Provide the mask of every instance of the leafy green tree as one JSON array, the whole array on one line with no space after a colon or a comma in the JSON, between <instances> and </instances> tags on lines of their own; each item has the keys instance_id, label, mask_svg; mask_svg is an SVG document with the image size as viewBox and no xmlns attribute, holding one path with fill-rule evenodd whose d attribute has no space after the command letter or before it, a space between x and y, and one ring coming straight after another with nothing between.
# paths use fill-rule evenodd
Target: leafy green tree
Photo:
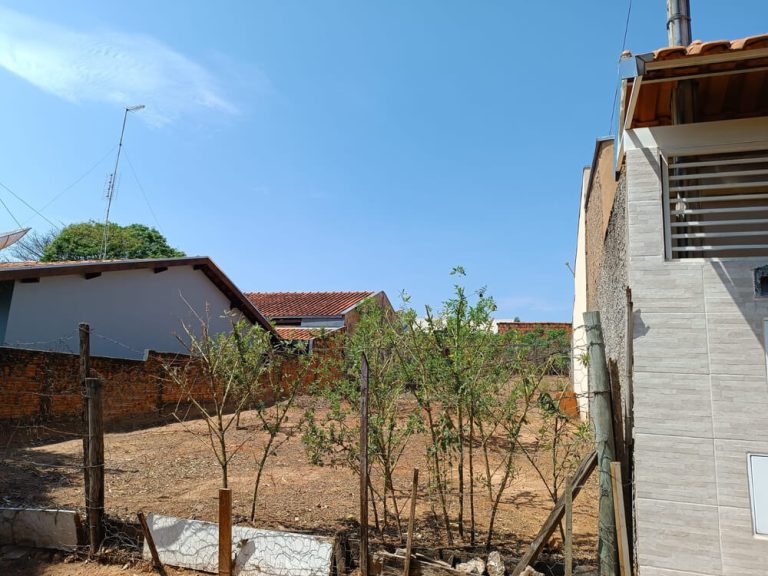
<instances>
[{"instance_id":1,"label":"leafy green tree","mask_svg":"<svg viewBox=\"0 0 768 576\"><path fill-rule=\"evenodd\" d=\"M324 358L326 376L317 391L329 406L328 412L319 417L312 409L307 412L308 424L303 439L310 461L315 464L346 467L359 475L359 413L361 358L364 353L368 361L369 419L369 464L376 473L369 476L369 488L377 528L381 529L378 519L377 501L382 506L384 529L389 528L390 516L394 517L398 535L402 535L401 513L402 509L394 483L395 470L409 441L422 427L419 413L403 416L403 398L408 383L398 361L398 349L403 334L400 313L390 313L371 300L361 305L361 316L353 331L344 333L339 348L344 350L344 354L329 354Z\"/></svg>"},{"instance_id":2,"label":"leafy green tree","mask_svg":"<svg viewBox=\"0 0 768 576\"><path fill-rule=\"evenodd\" d=\"M110 222L108 229L106 259L146 259L180 257L186 254L168 245L165 237L155 229L141 224L122 226ZM40 261L47 262L88 260L101 259L103 254L104 240L104 224L93 221L68 225L44 248Z\"/></svg>"}]
</instances>

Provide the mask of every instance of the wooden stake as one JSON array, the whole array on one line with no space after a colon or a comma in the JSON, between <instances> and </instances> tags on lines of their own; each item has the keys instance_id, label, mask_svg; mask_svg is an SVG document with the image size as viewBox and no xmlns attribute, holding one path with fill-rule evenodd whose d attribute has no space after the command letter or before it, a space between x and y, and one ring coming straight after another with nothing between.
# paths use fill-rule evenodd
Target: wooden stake
<instances>
[{"instance_id":1,"label":"wooden stake","mask_svg":"<svg viewBox=\"0 0 768 576\"><path fill-rule=\"evenodd\" d=\"M361 359L360 417L360 525L360 566L361 576L368 576L369 561L368 556L368 364L366 356L362 352Z\"/></svg>"},{"instance_id":2,"label":"wooden stake","mask_svg":"<svg viewBox=\"0 0 768 576\"><path fill-rule=\"evenodd\" d=\"M92 554L97 553L103 539L104 491L104 441L103 418L102 387L99 379L90 377L86 380L88 407L88 441L89 455L87 467L90 471L87 504L87 511L89 531L90 549Z\"/></svg>"},{"instance_id":3,"label":"wooden stake","mask_svg":"<svg viewBox=\"0 0 768 576\"><path fill-rule=\"evenodd\" d=\"M611 462L611 476L614 499L614 510L617 533L620 573L621 576L631 576L631 567L627 537L627 527L623 494L623 486L621 468L620 462Z\"/></svg>"},{"instance_id":4,"label":"wooden stake","mask_svg":"<svg viewBox=\"0 0 768 576\"><path fill-rule=\"evenodd\" d=\"M520 576L525 570L537 557L544 545L555 530L563 516L565 507L565 494L561 495L552 511L528 549L519 562L510 576ZM597 465L597 457L596 452L592 451L581 462L570 482L572 489L572 500L578 495L590 475Z\"/></svg>"},{"instance_id":5,"label":"wooden stake","mask_svg":"<svg viewBox=\"0 0 768 576\"><path fill-rule=\"evenodd\" d=\"M166 574L159 557L154 540L143 512L138 512L137 516L141 526L145 541L149 547L153 563L153 567L162 575Z\"/></svg>"},{"instance_id":6,"label":"wooden stake","mask_svg":"<svg viewBox=\"0 0 768 576\"><path fill-rule=\"evenodd\" d=\"M86 510L88 506L90 469L88 463L89 457L88 434L88 395L86 385L86 378L90 377L90 326L86 323L79 323L79 382L82 398L82 409L81 413L82 433L83 457L84 489L84 498L86 505Z\"/></svg>"},{"instance_id":7,"label":"wooden stake","mask_svg":"<svg viewBox=\"0 0 768 576\"><path fill-rule=\"evenodd\" d=\"M572 576L573 572L573 552L572 548L573 532L573 500L572 493L573 487L569 480L566 486L565 499L565 531L564 554L565 576Z\"/></svg>"},{"instance_id":8,"label":"wooden stake","mask_svg":"<svg viewBox=\"0 0 768 576\"><path fill-rule=\"evenodd\" d=\"M614 434L613 435L611 393L600 316L600 312L585 312L583 316L588 345L589 365L589 383L592 402L590 413L593 421L598 462L599 501L598 542L599 572L600 576L615 576L617 568L616 531L613 503L610 465L615 459Z\"/></svg>"},{"instance_id":9,"label":"wooden stake","mask_svg":"<svg viewBox=\"0 0 768 576\"><path fill-rule=\"evenodd\" d=\"M404 576L409 576L412 550L414 524L416 507L416 500L417 496L419 472L418 468L414 468L410 507L410 514L408 526L405 561L404 566Z\"/></svg>"},{"instance_id":10,"label":"wooden stake","mask_svg":"<svg viewBox=\"0 0 768 576\"><path fill-rule=\"evenodd\" d=\"M219 576L231 576L232 568L232 502L231 489L222 487L219 491L219 518L218 569Z\"/></svg>"}]
</instances>

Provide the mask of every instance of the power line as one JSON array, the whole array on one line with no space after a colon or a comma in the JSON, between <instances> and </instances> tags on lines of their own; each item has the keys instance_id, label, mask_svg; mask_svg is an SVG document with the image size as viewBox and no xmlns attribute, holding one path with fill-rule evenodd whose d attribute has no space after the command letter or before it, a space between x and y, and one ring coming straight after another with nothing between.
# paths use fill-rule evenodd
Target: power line
<instances>
[{"instance_id":1,"label":"power line","mask_svg":"<svg viewBox=\"0 0 768 576\"><path fill-rule=\"evenodd\" d=\"M0 187L4 188L7 191L31 210L36 214L48 222L52 226L58 230L59 226L53 222L44 215L39 211L33 207L20 196L11 189L6 185L0 181Z\"/></svg>"},{"instance_id":2,"label":"power line","mask_svg":"<svg viewBox=\"0 0 768 576\"><path fill-rule=\"evenodd\" d=\"M0 198L0 202L5 209L11 217L16 223L19 228L20 228L24 227L22 225L9 208L4 201Z\"/></svg>"},{"instance_id":3,"label":"power line","mask_svg":"<svg viewBox=\"0 0 768 576\"><path fill-rule=\"evenodd\" d=\"M116 148L116 144L96 162L75 180L63 189L40 209L41 212L45 210L58 200L59 198L78 184L91 173L109 157ZM28 219L25 223L30 221Z\"/></svg>"},{"instance_id":4,"label":"power line","mask_svg":"<svg viewBox=\"0 0 768 576\"><path fill-rule=\"evenodd\" d=\"M147 195L138 177L133 165L131 161L126 147L124 145L124 153L130 169L136 183L143 197L149 211L157 227L158 231L162 232L161 226L157 217L151 205Z\"/></svg>"},{"instance_id":5,"label":"power line","mask_svg":"<svg viewBox=\"0 0 768 576\"><path fill-rule=\"evenodd\" d=\"M617 62L617 76L613 99L613 103L611 107L611 116L608 134L613 134L615 112L620 85L620 70ZM632 8L632 0L629 0L627 13L625 21L625 26L620 54L620 59L626 48L626 43Z\"/></svg>"}]
</instances>

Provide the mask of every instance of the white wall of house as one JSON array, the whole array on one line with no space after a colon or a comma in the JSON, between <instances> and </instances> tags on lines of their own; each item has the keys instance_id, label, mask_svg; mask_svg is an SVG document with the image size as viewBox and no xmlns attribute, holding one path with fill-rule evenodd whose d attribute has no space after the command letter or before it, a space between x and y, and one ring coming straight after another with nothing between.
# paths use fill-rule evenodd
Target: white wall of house
<instances>
[{"instance_id":1,"label":"white wall of house","mask_svg":"<svg viewBox=\"0 0 768 576\"><path fill-rule=\"evenodd\" d=\"M768 454L768 391L764 323L768 316L768 299L755 296L752 270L768 263L768 258L744 258L665 260L660 153L768 148L768 120L751 120L632 130L625 134L627 184L628 268L634 303L634 415L636 540L640 576L755 576L768 574L768 539L754 534L747 465L747 453Z\"/></svg>"},{"instance_id":2,"label":"white wall of house","mask_svg":"<svg viewBox=\"0 0 768 576\"><path fill-rule=\"evenodd\" d=\"M574 271L574 298L572 324L572 375L574 392L577 396L579 412L582 419L586 419L588 414L588 367L581 359L586 352L586 335L583 325L583 313L587 311L587 289L585 210L586 193L589 185L590 175L590 169L585 168L583 172L577 233L577 241Z\"/></svg>"},{"instance_id":3,"label":"white wall of house","mask_svg":"<svg viewBox=\"0 0 768 576\"><path fill-rule=\"evenodd\" d=\"M196 313L203 317L208 314L211 333L230 330L231 322L222 316L230 309L229 299L201 272L190 266L179 266L157 273L150 269L104 272L101 276L87 280L81 275L42 277L38 283L15 282L12 295L5 334L5 345L30 349L78 352L78 323L89 322L92 331L91 350L92 355L127 358L142 358L147 350L163 352L182 352L183 348L174 335L183 333L182 321L194 326Z\"/></svg>"}]
</instances>

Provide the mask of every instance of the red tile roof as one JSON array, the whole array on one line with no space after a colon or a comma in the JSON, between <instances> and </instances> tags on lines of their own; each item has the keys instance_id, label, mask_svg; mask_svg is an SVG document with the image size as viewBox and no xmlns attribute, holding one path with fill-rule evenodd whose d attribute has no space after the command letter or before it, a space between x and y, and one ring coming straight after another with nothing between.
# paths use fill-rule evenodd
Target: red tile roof
<instances>
[{"instance_id":1,"label":"red tile roof","mask_svg":"<svg viewBox=\"0 0 768 576\"><path fill-rule=\"evenodd\" d=\"M654 60L658 61L663 60L669 60L693 56L703 56L703 55L763 48L768 47L768 34L763 34L731 41L725 40L720 40L704 42L697 40L686 46L665 47L658 49L653 52Z\"/></svg>"},{"instance_id":2,"label":"red tile roof","mask_svg":"<svg viewBox=\"0 0 768 576\"><path fill-rule=\"evenodd\" d=\"M353 292L249 292L244 295L266 316L270 318L303 317L317 317L338 316L374 294L372 291L357 291Z\"/></svg>"},{"instance_id":3,"label":"red tile roof","mask_svg":"<svg viewBox=\"0 0 768 576\"><path fill-rule=\"evenodd\" d=\"M339 328L327 328L323 329L317 328L309 328L293 327L277 326L275 329L280 337L285 340L300 340L304 341L311 340L318 337L326 335L338 329Z\"/></svg>"}]
</instances>

